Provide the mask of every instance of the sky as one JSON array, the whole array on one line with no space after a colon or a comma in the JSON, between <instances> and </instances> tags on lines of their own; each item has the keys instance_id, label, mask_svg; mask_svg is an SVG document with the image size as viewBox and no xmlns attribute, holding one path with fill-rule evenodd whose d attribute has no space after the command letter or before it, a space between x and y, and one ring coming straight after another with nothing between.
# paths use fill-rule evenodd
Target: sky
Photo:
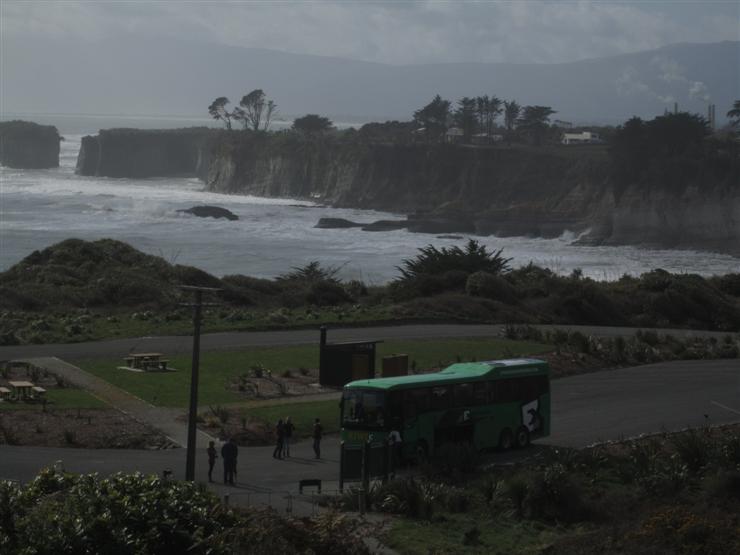
<instances>
[{"instance_id":1,"label":"sky","mask_svg":"<svg viewBox=\"0 0 740 555\"><path fill-rule=\"evenodd\" d=\"M573 1L561 0L376 2L366 1L196 1L33 1L1 0L0 5L0 31L5 38L72 38L93 41L121 36L135 41L137 37L168 37L233 46L254 47L399 65L453 62L559 63L647 50L678 42L712 42L740 39L740 0L718 1L649 0L643 1Z\"/></svg>"}]
</instances>

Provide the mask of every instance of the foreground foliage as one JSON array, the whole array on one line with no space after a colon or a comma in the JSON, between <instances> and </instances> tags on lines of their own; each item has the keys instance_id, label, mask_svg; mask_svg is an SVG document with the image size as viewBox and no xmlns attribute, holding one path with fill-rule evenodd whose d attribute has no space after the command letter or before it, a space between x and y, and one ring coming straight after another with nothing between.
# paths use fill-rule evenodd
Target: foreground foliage
<instances>
[{"instance_id":1,"label":"foreground foliage","mask_svg":"<svg viewBox=\"0 0 740 555\"><path fill-rule=\"evenodd\" d=\"M46 468L32 482L21 488L9 482L0 482L0 553L11 555L52 554L174 554L330 553L367 553L360 540L352 532L353 525L348 518L331 513L312 519L285 519L270 510L242 510L223 507L215 496L198 484L163 480L153 476L117 474L105 479L92 475L72 475Z\"/></svg>"},{"instance_id":2,"label":"foreground foliage","mask_svg":"<svg viewBox=\"0 0 740 555\"><path fill-rule=\"evenodd\" d=\"M400 276L388 285L370 287L358 280L341 281L337 268L322 266L317 260L271 280L233 274L220 279L195 268L170 264L162 258L146 255L121 242L106 239L92 242L68 240L33 254L0 275L0 345L78 341L106 338L189 333L193 325L190 311L179 306L184 299L179 285L186 284L220 288L219 308L205 310L206 326L211 331L316 327L321 324L363 324L372 322L426 320L499 323L568 324L706 329L733 332L740 329L740 273L705 278L694 274L674 274L658 269L636 277L626 275L615 281L598 281L585 277L577 270L567 277L533 264L510 270L511 260L471 239L466 245L440 248L429 245L399 266Z\"/></svg>"},{"instance_id":3,"label":"foreground foliage","mask_svg":"<svg viewBox=\"0 0 740 555\"><path fill-rule=\"evenodd\" d=\"M740 533L736 516L740 508L740 428L736 426L695 429L598 445L587 449L540 448L527 459L514 465L486 466L463 454L453 459L445 456L413 477L402 478L370 489L368 501L371 510L398 515L385 543L402 553L550 553L567 555L594 553L670 553L719 554L740 552ZM356 491L351 491L338 501L343 510L356 510Z\"/></svg>"}]
</instances>

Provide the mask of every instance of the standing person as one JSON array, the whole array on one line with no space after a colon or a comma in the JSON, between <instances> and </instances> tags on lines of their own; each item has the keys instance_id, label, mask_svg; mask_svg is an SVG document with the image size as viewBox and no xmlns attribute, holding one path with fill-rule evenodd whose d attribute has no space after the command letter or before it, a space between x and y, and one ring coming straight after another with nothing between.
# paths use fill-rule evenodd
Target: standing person
<instances>
[{"instance_id":1,"label":"standing person","mask_svg":"<svg viewBox=\"0 0 740 555\"><path fill-rule=\"evenodd\" d=\"M291 420L290 416L287 416L285 420L284 426L283 443L283 452L285 457L290 457L290 444L293 432L295 428Z\"/></svg>"},{"instance_id":2,"label":"standing person","mask_svg":"<svg viewBox=\"0 0 740 555\"><path fill-rule=\"evenodd\" d=\"M224 484L234 485L234 476L236 464L236 460L238 453L238 448L233 438L230 438L223 446L221 450L221 455L223 459L224 471Z\"/></svg>"},{"instance_id":3,"label":"standing person","mask_svg":"<svg viewBox=\"0 0 740 555\"><path fill-rule=\"evenodd\" d=\"M284 437L284 432L285 428L282 419L279 419L277 423L275 428L276 444L275 448L273 452L273 458L282 459L282 453Z\"/></svg>"},{"instance_id":4,"label":"standing person","mask_svg":"<svg viewBox=\"0 0 740 555\"><path fill-rule=\"evenodd\" d=\"M212 475L213 469L215 465L215 461L217 457L217 452L215 446L215 441L209 441L209 445L207 449L208 462L209 466L208 473L208 478L209 482L213 482Z\"/></svg>"},{"instance_id":5,"label":"standing person","mask_svg":"<svg viewBox=\"0 0 740 555\"><path fill-rule=\"evenodd\" d=\"M323 429L320 422L320 418L315 418L313 429L313 448L315 455L315 459L320 459L320 445L322 437Z\"/></svg>"}]
</instances>

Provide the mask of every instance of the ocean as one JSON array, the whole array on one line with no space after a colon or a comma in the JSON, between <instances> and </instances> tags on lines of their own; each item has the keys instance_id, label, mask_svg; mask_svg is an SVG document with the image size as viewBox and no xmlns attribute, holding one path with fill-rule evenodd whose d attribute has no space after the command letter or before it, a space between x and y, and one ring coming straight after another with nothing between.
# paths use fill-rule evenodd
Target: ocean
<instances>
[{"instance_id":1,"label":"ocean","mask_svg":"<svg viewBox=\"0 0 740 555\"><path fill-rule=\"evenodd\" d=\"M196 118L160 119L72 118L59 117L33 118L40 123L55 123L65 139L61 144L60 168L48 170L18 170L0 167L0 271L6 270L32 252L68 238L90 239L111 238L126 242L147 253L160 256L170 262L195 266L218 276L240 274L271 278L316 260L339 269L339 275L347 279L360 279L369 284L382 284L399 275L397 268L405 258L413 257L421 247L432 244L438 247L460 245L467 239L451 239L404 231L366 232L356 229L318 229L313 226L324 216L365 222L402 216L374 211L330 208L307 201L218 194L205 191L203 182L192 178L120 179L76 176L74 172L81 137L107 127L179 127L208 124L209 120ZM565 275L579 267L585 276L613 281L625 274L637 275L658 267L669 271L709 275L740 271L740 259L721 254L683 250L661 250L624 246L587 247L570 245L576 237L569 232L556 239L475 237L491 249L503 249L503 255L512 258L513 267L533 262ZM204 204L221 206L240 216L238 221L214 220L180 213L176 210Z\"/></svg>"}]
</instances>

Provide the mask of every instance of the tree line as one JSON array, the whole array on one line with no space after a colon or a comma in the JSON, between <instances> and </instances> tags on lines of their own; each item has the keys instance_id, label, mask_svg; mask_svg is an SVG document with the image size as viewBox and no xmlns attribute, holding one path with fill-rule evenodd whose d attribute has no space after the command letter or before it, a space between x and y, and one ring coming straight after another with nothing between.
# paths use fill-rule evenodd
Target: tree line
<instances>
[{"instance_id":1,"label":"tree line","mask_svg":"<svg viewBox=\"0 0 740 555\"><path fill-rule=\"evenodd\" d=\"M474 135L479 134L489 137L493 134L498 116L503 116L503 127L509 132L517 129L529 137L534 144L540 144L548 125L550 116L557 112L550 107L537 105L520 106L515 100L502 100L495 96L464 97L458 100L454 110L451 102L436 95L433 100L413 113L413 120L426 137L431 140L441 140L451 126L461 129L464 142L469 142Z\"/></svg>"}]
</instances>

